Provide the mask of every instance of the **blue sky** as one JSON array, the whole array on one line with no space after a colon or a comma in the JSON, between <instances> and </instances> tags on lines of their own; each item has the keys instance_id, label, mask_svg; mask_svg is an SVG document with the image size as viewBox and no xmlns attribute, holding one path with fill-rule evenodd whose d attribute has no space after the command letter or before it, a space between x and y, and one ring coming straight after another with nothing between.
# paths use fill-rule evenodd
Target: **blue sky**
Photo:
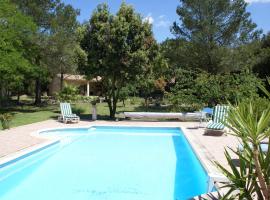
<instances>
[{"instance_id":1,"label":"blue sky","mask_svg":"<svg viewBox=\"0 0 270 200\"><path fill-rule=\"evenodd\" d=\"M174 21L178 21L177 20L176 8L179 3L179 0L126 0L127 3L132 5L135 7L136 11L142 14L142 16L146 18L153 23L153 29L156 39L160 42L164 40L173 36L170 32L170 27ZM258 28L263 29L264 33L270 32L270 0L245 0L249 3L248 10L251 14L252 19L258 26ZM65 3L73 5L76 8L80 9L81 14L77 19L81 22L85 21L89 19L93 10L95 9L98 4L103 3L107 3L109 6L111 11L114 13L117 11L122 1L123 0L64 0Z\"/></svg>"}]
</instances>

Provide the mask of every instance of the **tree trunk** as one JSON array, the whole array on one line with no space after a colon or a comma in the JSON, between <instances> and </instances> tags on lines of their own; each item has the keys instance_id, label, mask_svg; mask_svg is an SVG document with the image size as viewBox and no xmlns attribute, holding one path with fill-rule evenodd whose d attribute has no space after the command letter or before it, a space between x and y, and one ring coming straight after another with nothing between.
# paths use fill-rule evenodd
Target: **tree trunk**
<instances>
[{"instance_id":1,"label":"tree trunk","mask_svg":"<svg viewBox=\"0 0 270 200\"><path fill-rule=\"evenodd\" d=\"M107 99L107 101L110 113L110 119L115 119L115 117L117 106L117 102L118 100L113 98L111 101L111 99Z\"/></svg>"},{"instance_id":2,"label":"tree trunk","mask_svg":"<svg viewBox=\"0 0 270 200\"><path fill-rule=\"evenodd\" d=\"M41 82L40 78L38 78L36 79L35 90L35 105L37 105L41 104Z\"/></svg>"},{"instance_id":3,"label":"tree trunk","mask_svg":"<svg viewBox=\"0 0 270 200\"><path fill-rule=\"evenodd\" d=\"M267 186L266 182L263 176L263 174L259 160L259 154L258 147L257 145L253 145L254 152L253 153L255 166L257 177L258 175L259 184L265 200L269 200L270 198L269 194L269 190Z\"/></svg>"},{"instance_id":4,"label":"tree trunk","mask_svg":"<svg viewBox=\"0 0 270 200\"><path fill-rule=\"evenodd\" d=\"M145 105L148 110L149 107L149 99L147 95L145 98Z\"/></svg>"},{"instance_id":5,"label":"tree trunk","mask_svg":"<svg viewBox=\"0 0 270 200\"><path fill-rule=\"evenodd\" d=\"M113 118L111 119L115 119L116 110L117 106L117 99L113 99L113 109L112 107L113 114Z\"/></svg>"},{"instance_id":6,"label":"tree trunk","mask_svg":"<svg viewBox=\"0 0 270 200\"><path fill-rule=\"evenodd\" d=\"M19 106L20 102L20 93L18 93L17 96L17 103Z\"/></svg>"},{"instance_id":7,"label":"tree trunk","mask_svg":"<svg viewBox=\"0 0 270 200\"><path fill-rule=\"evenodd\" d=\"M113 119L115 115L115 113L113 113L113 108L111 99L107 99L107 103L109 108L110 115L110 119Z\"/></svg>"},{"instance_id":8,"label":"tree trunk","mask_svg":"<svg viewBox=\"0 0 270 200\"><path fill-rule=\"evenodd\" d=\"M64 76L63 72L61 72L60 81L60 91L64 90L63 89L64 80Z\"/></svg>"},{"instance_id":9,"label":"tree trunk","mask_svg":"<svg viewBox=\"0 0 270 200\"><path fill-rule=\"evenodd\" d=\"M4 93L4 89L2 85L0 87L0 106L2 106L3 102Z\"/></svg>"}]
</instances>

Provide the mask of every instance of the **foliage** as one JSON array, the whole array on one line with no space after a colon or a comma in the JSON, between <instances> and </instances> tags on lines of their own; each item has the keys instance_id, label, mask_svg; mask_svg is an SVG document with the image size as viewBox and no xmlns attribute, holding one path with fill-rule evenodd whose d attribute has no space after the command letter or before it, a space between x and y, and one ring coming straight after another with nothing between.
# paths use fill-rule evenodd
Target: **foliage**
<instances>
[{"instance_id":1,"label":"foliage","mask_svg":"<svg viewBox=\"0 0 270 200\"><path fill-rule=\"evenodd\" d=\"M136 92L136 87L134 85L128 84L122 88L121 89L119 93L119 101L122 101L123 105L124 106L125 106L125 102L128 98L129 97L134 95L137 91Z\"/></svg>"},{"instance_id":2,"label":"foliage","mask_svg":"<svg viewBox=\"0 0 270 200\"><path fill-rule=\"evenodd\" d=\"M5 113L0 115L0 119L3 129L9 129L10 127L10 123L12 120L12 115L8 113Z\"/></svg>"},{"instance_id":3,"label":"foliage","mask_svg":"<svg viewBox=\"0 0 270 200\"><path fill-rule=\"evenodd\" d=\"M31 48L28 48L27 45L31 40L35 32L36 27L31 18L26 16L19 11L16 6L12 4L7 0L0 0L0 40L0 98L5 95L8 96L8 91L21 91L23 87L22 83L27 76L31 71L33 67L28 59L28 55Z\"/></svg>"},{"instance_id":4,"label":"foliage","mask_svg":"<svg viewBox=\"0 0 270 200\"><path fill-rule=\"evenodd\" d=\"M70 102L77 101L79 97L78 94L79 92L77 87L70 85L66 85L61 92L59 92L56 96L57 99L61 102Z\"/></svg>"},{"instance_id":5,"label":"foliage","mask_svg":"<svg viewBox=\"0 0 270 200\"><path fill-rule=\"evenodd\" d=\"M235 199L259 199L266 200L270 199L270 147L267 152L263 152L260 146L261 142L270 139L270 103L268 99L268 104L259 104L251 99L249 102L242 102L232 109L230 109L228 118L226 124L232 131L232 135L236 136L240 140L244 150L243 152L234 152L239 159L240 166L238 169L233 162L232 156L226 151L225 154L230 167L229 171L219 164L217 164L230 181L229 183L225 183L224 187L229 189L224 199L227 197Z\"/></svg>"},{"instance_id":6,"label":"foliage","mask_svg":"<svg viewBox=\"0 0 270 200\"><path fill-rule=\"evenodd\" d=\"M56 12L55 16L52 20L51 25L51 33L52 33L48 39L48 43L47 46L49 51L49 55L51 55L47 57L47 62L49 65L49 71L54 75L58 73L61 74L61 82L60 87L63 88L63 74L75 72L77 68L77 56L80 51L79 41L77 37L77 33L78 23L76 18L80 11L74 9L73 7L69 5L59 4L56 8Z\"/></svg>"},{"instance_id":7,"label":"foliage","mask_svg":"<svg viewBox=\"0 0 270 200\"><path fill-rule=\"evenodd\" d=\"M38 0L10 0L16 4L20 11L33 19L37 27L35 35L28 44L28 48L33 49L29 55L29 60L34 67L29 78L35 80L35 103L40 105L42 91L46 90L50 75L54 75L57 73L63 73L67 71L70 71L76 67L77 57L77 50L80 49L78 44L79 42L75 39L77 23L76 18L79 12L71 7L73 6L63 4L60 0L46 0L42 1Z\"/></svg>"},{"instance_id":8,"label":"foliage","mask_svg":"<svg viewBox=\"0 0 270 200\"><path fill-rule=\"evenodd\" d=\"M218 73L222 70L220 64L224 54L230 54L230 47L234 48L258 38L261 32L255 30L256 26L250 19L250 13L246 12L247 3L243 0L230 1L228 0L180 0L180 4L177 8L177 13L179 17L180 23L175 22L171 31L180 39L182 39L188 42L186 47L184 47L189 55L188 65L193 68L200 68L211 73Z\"/></svg>"},{"instance_id":9,"label":"foliage","mask_svg":"<svg viewBox=\"0 0 270 200\"><path fill-rule=\"evenodd\" d=\"M193 58L193 54L188 51L189 46L189 42L188 42L183 39L166 39L161 45L161 52L164 57L167 61L168 65L168 67L165 74L165 78L170 79L175 76L177 75L179 69L187 69L188 67L192 68L196 68L200 65L198 63L193 66L190 65ZM193 62L195 61L194 59Z\"/></svg>"},{"instance_id":10,"label":"foliage","mask_svg":"<svg viewBox=\"0 0 270 200\"><path fill-rule=\"evenodd\" d=\"M86 112L86 111L85 107L81 107L75 106L76 107L72 107L72 112L76 114L76 115L80 115Z\"/></svg>"},{"instance_id":11,"label":"foliage","mask_svg":"<svg viewBox=\"0 0 270 200\"><path fill-rule=\"evenodd\" d=\"M226 152L226 157L232 172L219 165L218 165L231 182L225 185L224 187L229 188L229 192L225 195L230 195L237 190L241 191L234 196L235 199L244 199L242 198L252 199L256 196L260 199L270 199L265 193L269 194L270 170L269 166L270 162L270 150L264 154L260 147L260 142L266 139L269 139L270 133L270 108L269 104L260 115L257 111L257 107L262 106L252 102L248 103L241 103L229 113L227 126L232 129L233 133L232 134L239 138L244 148L244 152L234 152L240 160L240 168L238 169L235 167L230 154Z\"/></svg>"},{"instance_id":12,"label":"foliage","mask_svg":"<svg viewBox=\"0 0 270 200\"><path fill-rule=\"evenodd\" d=\"M80 96L79 102L80 101L84 103L90 103L95 105L95 104L99 102L99 97L97 96Z\"/></svg>"},{"instance_id":13,"label":"foliage","mask_svg":"<svg viewBox=\"0 0 270 200\"><path fill-rule=\"evenodd\" d=\"M199 98L201 97L197 97L196 90L196 83L197 73L196 71L186 70L179 70L177 73L177 78L174 80L176 81L175 86L171 88L171 93L168 93L167 95L170 102L173 106L173 110L175 111L179 111L188 112L198 110L202 107L202 102Z\"/></svg>"},{"instance_id":14,"label":"foliage","mask_svg":"<svg viewBox=\"0 0 270 200\"><path fill-rule=\"evenodd\" d=\"M198 76L196 80L196 84L195 88L197 88L197 94L203 102L209 105L215 105L219 103L225 103L228 101L234 104L236 101L241 99L257 97L257 86L259 79L252 74L241 72L243 73L235 73L216 75L211 75L206 73L202 73Z\"/></svg>"},{"instance_id":15,"label":"foliage","mask_svg":"<svg viewBox=\"0 0 270 200\"><path fill-rule=\"evenodd\" d=\"M110 117L114 119L121 89L127 84L135 83L139 78L144 76L151 68L158 57L158 46L153 37L151 26L148 22L143 22L142 17L134 11L133 7L132 7L123 3L115 16L111 14L106 4L100 4L93 13L89 22L87 28L82 44L82 48L87 52L88 62L86 66L82 67L86 75L90 78L99 76L102 78L103 90L110 112Z\"/></svg>"},{"instance_id":16,"label":"foliage","mask_svg":"<svg viewBox=\"0 0 270 200\"><path fill-rule=\"evenodd\" d=\"M252 74L248 74L243 72L239 73L222 74L214 75L205 72L185 70L179 70L176 80L176 83L174 87L172 87L171 91L168 95L170 102L173 104L174 110L183 110L188 109L192 111L200 109L204 105L213 106L217 104L224 104L228 101L234 104L239 100L258 97L257 90L257 86L259 79Z\"/></svg>"},{"instance_id":17,"label":"foliage","mask_svg":"<svg viewBox=\"0 0 270 200\"><path fill-rule=\"evenodd\" d=\"M260 77L264 79L268 76L269 78L270 74L270 33L269 33L263 37L261 42L260 45L260 50L259 55L255 55L260 58L259 59L259 60L255 65L253 69L254 72L259 74L259 78Z\"/></svg>"}]
</instances>

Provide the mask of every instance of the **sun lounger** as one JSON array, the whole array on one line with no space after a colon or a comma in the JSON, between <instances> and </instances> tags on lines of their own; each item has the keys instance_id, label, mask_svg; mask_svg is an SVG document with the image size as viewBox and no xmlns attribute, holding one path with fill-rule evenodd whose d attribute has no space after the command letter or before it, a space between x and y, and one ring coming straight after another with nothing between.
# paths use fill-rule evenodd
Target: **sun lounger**
<instances>
[{"instance_id":1,"label":"sun lounger","mask_svg":"<svg viewBox=\"0 0 270 200\"><path fill-rule=\"evenodd\" d=\"M206 131L209 130L220 131L224 131L225 127L226 126L222 123L226 120L228 113L229 106L225 106L217 105L216 107L215 105L213 116L213 121L211 121L207 124Z\"/></svg>"},{"instance_id":2,"label":"sun lounger","mask_svg":"<svg viewBox=\"0 0 270 200\"><path fill-rule=\"evenodd\" d=\"M201 112L189 113L171 113L153 112L124 112L125 119L126 118L132 118L139 119L143 118L158 119L162 119L160 118L167 119L171 119L188 120L200 120L202 115Z\"/></svg>"},{"instance_id":3,"label":"sun lounger","mask_svg":"<svg viewBox=\"0 0 270 200\"><path fill-rule=\"evenodd\" d=\"M61 114L58 118L58 121L65 122L63 123L73 122L78 123L80 121L80 117L75 114L73 114L71 108L70 103L60 103Z\"/></svg>"}]
</instances>

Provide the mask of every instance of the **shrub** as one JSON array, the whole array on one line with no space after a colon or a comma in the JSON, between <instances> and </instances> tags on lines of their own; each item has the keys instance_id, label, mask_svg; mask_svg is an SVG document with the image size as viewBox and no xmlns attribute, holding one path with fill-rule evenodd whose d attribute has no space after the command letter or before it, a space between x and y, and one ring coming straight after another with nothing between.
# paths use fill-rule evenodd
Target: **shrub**
<instances>
[{"instance_id":1,"label":"shrub","mask_svg":"<svg viewBox=\"0 0 270 200\"><path fill-rule=\"evenodd\" d=\"M218 166L231 182L225 183L223 187L228 189L226 194L221 199L234 199L238 200L245 199L259 199L266 200L270 199L270 150L269 146L267 152L263 152L260 146L261 142L267 139L269 142L270 136L270 101L262 98L256 100L250 99L237 105L237 107L230 109L226 125L228 127L232 130L231 134L237 137L243 145L243 152L235 151L232 150L239 160L239 168L236 167L233 161L233 158L230 153L226 150L225 155L229 165L230 169L226 169L222 165L217 163ZM266 92L267 96L270 98L270 94Z\"/></svg>"},{"instance_id":2,"label":"shrub","mask_svg":"<svg viewBox=\"0 0 270 200\"><path fill-rule=\"evenodd\" d=\"M230 153L226 149L225 155L231 169L229 170L225 168L220 164L217 165L229 179L230 183L225 183L224 187L229 189L226 195L227 196L233 197L233 199L255 199L256 195L260 200L269 199L270 190L269 185L270 181L269 176L270 178L270 151L264 153L260 147L260 143L265 139L269 139L270 133L270 104L264 107L264 111L260 114L260 109L257 108L262 106L257 104L253 101L248 102L241 102L237 107L232 109L229 113L227 125L232 131L232 135L236 136L240 141L244 148L244 152L234 151L233 152L239 160L240 167L237 168Z\"/></svg>"},{"instance_id":3,"label":"shrub","mask_svg":"<svg viewBox=\"0 0 270 200\"><path fill-rule=\"evenodd\" d=\"M189 70L180 70L178 73L175 86L171 89L171 92L166 94L166 96L171 104L172 104L172 110L177 112L181 111L182 112L189 112L197 110L204 106L201 100L197 95L196 81L197 75L198 72Z\"/></svg>"},{"instance_id":4,"label":"shrub","mask_svg":"<svg viewBox=\"0 0 270 200\"><path fill-rule=\"evenodd\" d=\"M3 129L9 129L10 127L10 123L12 119L12 115L8 113L3 113L5 114L1 114L0 117L1 122Z\"/></svg>"},{"instance_id":5,"label":"shrub","mask_svg":"<svg viewBox=\"0 0 270 200\"><path fill-rule=\"evenodd\" d=\"M73 102L78 100L79 96L78 94L79 92L77 87L70 85L66 85L61 92L59 92L56 96L57 100L61 102Z\"/></svg>"},{"instance_id":6,"label":"shrub","mask_svg":"<svg viewBox=\"0 0 270 200\"><path fill-rule=\"evenodd\" d=\"M95 104L99 102L99 97L97 96L80 96L80 100L85 103L90 103L95 105Z\"/></svg>"},{"instance_id":7,"label":"shrub","mask_svg":"<svg viewBox=\"0 0 270 200\"><path fill-rule=\"evenodd\" d=\"M78 115L80 115L86 112L86 109L82 107L76 106L74 107L72 107L72 112Z\"/></svg>"},{"instance_id":8,"label":"shrub","mask_svg":"<svg viewBox=\"0 0 270 200\"><path fill-rule=\"evenodd\" d=\"M241 73L219 74L215 75L204 72L182 70L182 72L178 74L175 85L172 89L168 97L170 101L173 105L174 110L185 110L185 106L192 107L186 109L190 110L197 109L204 105L213 106L217 104L226 104L228 101L234 104L239 100L242 100L252 98L258 98L258 93L257 85L260 80L254 74L250 74L242 72Z\"/></svg>"},{"instance_id":9,"label":"shrub","mask_svg":"<svg viewBox=\"0 0 270 200\"><path fill-rule=\"evenodd\" d=\"M136 105L136 104L140 105L144 105L144 104L141 99L142 98L136 97L130 97L130 104L132 105Z\"/></svg>"}]
</instances>

